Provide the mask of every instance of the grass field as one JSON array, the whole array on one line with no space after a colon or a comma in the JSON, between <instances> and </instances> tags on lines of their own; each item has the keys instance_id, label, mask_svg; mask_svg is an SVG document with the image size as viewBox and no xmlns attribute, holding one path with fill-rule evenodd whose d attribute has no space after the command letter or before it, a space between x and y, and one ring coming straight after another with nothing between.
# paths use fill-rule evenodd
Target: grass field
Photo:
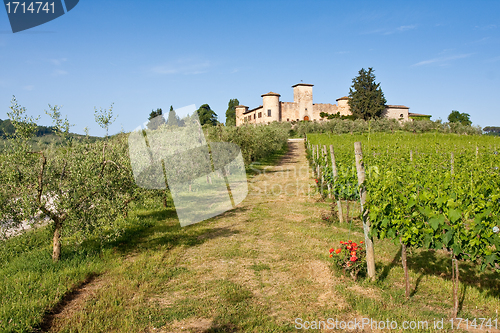
<instances>
[{"instance_id":1,"label":"grass field","mask_svg":"<svg viewBox=\"0 0 500 333\"><path fill-rule=\"evenodd\" d=\"M451 264L446 256L437 251L414 251L409 259L412 296L409 301L404 298L403 275L397 246L388 242L375 241L377 279L374 283L362 278L354 281L333 268L328 250L343 240L362 241L358 204L351 203L354 218L352 226L327 223L320 218L330 211L330 204L318 196L309 170L302 142L292 142L284 158L268 160L249 169L249 196L236 208L204 222L181 228L173 208L164 208L160 202L144 207L135 207L130 216L125 234L115 242L102 244L92 241L76 246L70 238L65 239L62 260L54 265L50 257L50 231L42 229L13 239L3 244L0 253L3 264L0 271L4 278L0 288L0 331L25 332L37 331L62 332L296 332L298 323L332 319L349 320L371 318L378 321L390 319L402 326L403 321L427 321L431 329L434 320L444 318L445 328L451 313ZM500 305L499 274L489 271L480 274L474 267L462 265L460 317L496 319ZM433 329L415 330L427 333Z\"/></svg>"}]
</instances>

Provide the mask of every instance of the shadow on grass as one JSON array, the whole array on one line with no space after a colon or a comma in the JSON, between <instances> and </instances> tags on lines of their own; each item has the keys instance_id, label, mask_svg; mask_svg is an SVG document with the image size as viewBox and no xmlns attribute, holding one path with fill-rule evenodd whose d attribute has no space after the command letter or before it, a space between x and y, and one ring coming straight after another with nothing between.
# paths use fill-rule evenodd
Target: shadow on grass
<instances>
[{"instance_id":1,"label":"shadow on grass","mask_svg":"<svg viewBox=\"0 0 500 333\"><path fill-rule=\"evenodd\" d=\"M90 274L84 281L80 282L77 286L67 293L56 305L46 312L41 323L32 331L32 333L45 332L49 332L52 327L53 322L57 315L61 313L67 306L81 295L85 286L93 282L100 274Z\"/></svg>"},{"instance_id":2,"label":"shadow on grass","mask_svg":"<svg viewBox=\"0 0 500 333\"><path fill-rule=\"evenodd\" d=\"M464 291L469 287L477 288L480 292L486 292L487 296L500 297L500 285L498 281L500 278L500 273L488 269L483 272L480 272L477 266L469 262L459 261L459 268L460 273L459 277L460 283L465 286ZM408 264L409 268L416 272L420 271L424 275L429 275L440 276L447 280L451 280L451 259L450 257L432 250L428 250L424 251L420 251L408 257Z\"/></svg>"},{"instance_id":3,"label":"shadow on grass","mask_svg":"<svg viewBox=\"0 0 500 333\"><path fill-rule=\"evenodd\" d=\"M202 244L205 240L218 237L228 237L238 232L227 227L215 227L211 228L206 225L197 223L186 227L181 227L174 207L167 208L143 213L138 213L137 216L140 220L146 220L146 223L129 228L125 232L119 239L108 245L123 254L125 254L136 251L137 247L146 248L153 248L159 245L167 245L167 247L172 248L180 245L193 246ZM244 207L238 207L214 218L221 218L230 217L246 210Z\"/></svg>"},{"instance_id":4,"label":"shadow on grass","mask_svg":"<svg viewBox=\"0 0 500 333\"><path fill-rule=\"evenodd\" d=\"M252 163L246 168L247 175L251 176L255 176L263 173L263 169L267 166L271 166L278 165L282 164L282 162L289 154L294 148L288 142L288 147L280 150L271 154L265 158L261 159L257 162Z\"/></svg>"},{"instance_id":5,"label":"shadow on grass","mask_svg":"<svg viewBox=\"0 0 500 333\"><path fill-rule=\"evenodd\" d=\"M400 246L399 250L391 262L385 265L382 265L383 269L378 278L379 281L384 281L387 277L392 269L393 268L400 265L401 253L402 251ZM377 265L378 266L381 264Z\"/></svg>"},{"instance_id":6,"label":"shadow on grass","mask_svg":"<svg viewBox=\"0 0 500 333\"><path fill-rule=\"evenodd\" d=\"M451 270L451 258L434 250L423 250L408 256L408 268L416 273L420 272L417 279L413 290L411 291L410 296L414 296L418 291L419 285L424 276L439 276L444 279L451 280L452 273ZM500 278L500 273L489 270L482 272L472 263L460 261L459 265L460 275L459 277L460 283L463 287L460 303L460 308L462 306L466 290L471 287L478 289L481 292L486 292L487 296L500 297L500 284L497 283ZM401 247L398 252L394 257L392 262L384 265L378 279L380 281L384 281L387 277L392 268L401 264Z\"/></svg>"}]
</instances>

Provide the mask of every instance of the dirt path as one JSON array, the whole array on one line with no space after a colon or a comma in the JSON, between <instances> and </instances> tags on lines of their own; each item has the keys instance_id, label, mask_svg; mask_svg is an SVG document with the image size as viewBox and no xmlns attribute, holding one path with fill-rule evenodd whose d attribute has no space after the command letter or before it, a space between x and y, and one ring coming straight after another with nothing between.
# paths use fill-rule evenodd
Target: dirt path
<instances>
[{"instance_id":1,"label":"dirt path","mask_svg":"<svg viewBox=\"0 0 500 333\"><path fill-rule=\"evenodd\" d=\"M205 235L214 238L198 247L188 249L183 256L185 267L195 271L199 282L215 279L225 279L249 289L260 304L269 310L269 315L282 324L293 322L292 314L305 313L324 314L343 309L347 304L335 293L332 274L326 262L317 258L327 257L329 242L315 234L324 229L323 225L317 223L321 213L317 210L311 209L319 199L306 158L303 140L289 141L289 151L277 166L268 167L249 181L249 195L237 208L237 214L229 213L215 221L218 227L232 232L230 237L213 237L217 235ZM194 318L172 324L171 329L172 333L183 327L196 327L196 323L211 323L213 318ZM173 301L180 295L168 294L163 296ZM183 282L179 280L171 280L170 286ZM315 220L315 224L308 223Z\"/></svg>"},{"instance_id":2,"label":"dirt path","mask_svg":"<svg viewBox=\"0 0 500 333\"><path fill-rule=\"evenodd\" d=\"M317 206L318 198L305 155L304 141L291 139L288 152L276 166L267 167L249 180L249 193L246 199L234 209L185 231L205 228L197 237L197 245L174 248L167 254L161 252L157 261L149 255L139 254L131 260L125 261L121 268L91 283L97 283L99 287L86 286L92 293L82 292L66 306L65 310L54 316L51 331L65 331L74 329L74 318L79 318L77 322L92 321L92 325L107 320L103 314L100 318L95 304L114 301L112 294L119 294L128 304L109 312L108 317L117 316L116 322L120 322L120 317L135 316L146 308L154 309L147 313L156 313L145 326L147 332L233 332L250 329L256 332L277 331L294 324L297 316L305 316L311 320L346 315L347 304L335 289L336 284L328 263L328 249L332 246L331 237L325 234L326 226L319 222L321 213ZM146 282L139 277L130 277L128 272L138 265L153 267L159 272ZM164 279L156 278L163 267L168 265L183 273ZM113 329L113 323L107 326L114 331L126 331L132 329L125 326ZM144 317L130 320L145 321ZM82 332L88 329L75 329Z\"/></svg>"}]
</instances>

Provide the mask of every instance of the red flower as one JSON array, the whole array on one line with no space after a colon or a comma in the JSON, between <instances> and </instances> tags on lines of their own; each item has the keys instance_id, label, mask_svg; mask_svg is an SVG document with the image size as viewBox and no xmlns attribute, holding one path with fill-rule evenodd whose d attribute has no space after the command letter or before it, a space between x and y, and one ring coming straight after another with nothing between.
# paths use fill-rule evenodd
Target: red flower
<instances>
[{"instance_id":1,"label":"red flower","mask_svg":"<svg viewBox=\"0 0 500 333\"><path fill-rule=\"evenodd\" d=\"M351 256L355 257L356 255L356 251L351 251L351 254L350 252Z\"/></svg>"},{"instance_id":2,"label":"red flower","mask_svg":"<svg viewBox=\"0 0 500 333\"><path fill-rule=\"evenodd\" d=\"M354 247L357 247L357 243L352 243L353 248Z\"/></svg>"},{"instance_id":3,"label":"red flower","mask_svg":"<svg viewBox=\"0 0 500 333\"><path fill-rule=\"evenodd\" d=\"M363 244L363 241L360 241L360 244Z\"/></svg>"},{"instance_id":4,"label":"red flower","mask_svg":"<svg viewBox=\"0 0 500 333\"><path fill-rule=\"evenodd\" d=\"M340 244L344 244L344 242L342 241L340 241Z\"/></svg>"},{"instance_id":5,"label":"red flower","mask_svg":"<svg viewBox=\"0 0 500 333\"><path fill-rule=\"evenodd\" d=\"M328 251L331 253L335 250L332 248Z\"/></svg>"},{"instance_id":6,"label":"red flower","mask_svg":"<svg viewBox=\"0 0 500 333\"><path fill-rule=\"evenodd\" d=\"M350 259L352 262L356 261L358 258L356 256L352 256Z\"/></svg>"},{"instance_id":7,"label":"red flower","mask_svg":"<svg viewBox=\"0 0 500 333\"><path fill-rule=\"evenodd\" d=\"M341 249L339 248L335 250L336 255L337 254L341 252Z\"/></svg>"},{"instance_id":8,"label":"red flower","mask_svg":"<svg viewBox=\"0 0 500 333\"><path fill-rule=\"evenodd\" d=\"M329 257L333 257L333 255L331 253Z\"/></svg>"},{"instance_id":9,"label":"red flower","mask_svg":"<svg viewBox=\"0 0 500 333\"><path fill-rule=\"evenodd\" d=\"M352 243L352 240L347 241L350 243Z\"/></svg>"}]
</instances>

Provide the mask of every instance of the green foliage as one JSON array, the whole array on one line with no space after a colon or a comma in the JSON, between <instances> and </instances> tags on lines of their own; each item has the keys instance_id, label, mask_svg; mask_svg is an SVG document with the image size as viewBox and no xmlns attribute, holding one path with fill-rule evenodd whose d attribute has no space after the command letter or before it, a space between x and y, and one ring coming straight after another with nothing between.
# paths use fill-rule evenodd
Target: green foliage
<instances>
[{"instance_id":1,"label":"green foliage","mask_svg":"<svg viewBox=\"0 0 500 333\"><path fill-rule=\"evenodd\" d=\"M0 119L0 136L2 136L4 138L15 133L15 129L10 120L11 119L3 120Z\"/></svg>"},{"instance_id":2,"label":"green foliage","mask_svg":"<svg viewBox=\"0 0 500 333\"><path fill-rule=\"evenodd\" d=\"M38 117L34 118L26 114L26 109L18 104L17 100L14 95L11 101L10 112L6 112L15 130L16 137L20 140L25 141L35 136L37 127L36 121L40 118Z\"/></svg>"},{"instance_id":3,"label":"green foliage","mask_svg":"<svg viewBox=\"0 0 500 333\"><path fill-rule=\"evenodd\" d=\"M429 121L431 117L430 115L411 115L410 114L409 119L412 119L414 121Z\"/></svg>"},{"instance_id":4,"label":"green foliage","mask_svg":"<svg viewBox=\"0 0 500 333\"><path fill-rule=\"evenodd\" d=\"M448 119L448 121L451 123L459 123L465 126L471 126L472 124L472 122L470 120L470 115L466 113L461 113L458 111L454 110L449 114Z\"/></svg>"},{"instance_id":5,"label":"green foliage","mask_svg":"<svg viewBox=\"0 0 500 333\"><path fill-rule=\"evenodd\" d=\"M500 127L492 126L488 126L483 128L483 131L490 135L493 135L500 136Z\"/></svg>"},{"instance_id":6,"label":"green foliage","mask_svg":"<svg viewBox=\"0 0 500 333\"><path fill-rule=\"evenodd\" d=\"M366 204L372 228L372 235L382 239L386 238L410 247L419 247L437 249L444 249L460 260L469 260L484 269L488 267L500 267L500 239L492 229L499 224L500 198L500 158L496 151L496 138L485 136L472 137L440 134L421 134L416 141L414 135L406 133L394 135L379 133L369 135L350 135L323 137L312 135L308 136L312 144L334 144L338 168L351 167L354 160L353 142L361 141L363 145L363 158L367 177L365 183L368 195ZM334 186L334 180L326 178Z\"/></svg>"},{"instance_id":7,"label":"green foliage","mask_svg":"<svg viewBox=\"0 0 500 333\"><path fill-rule=\"evenodd\" d=\"M217 125L217 114L212 110L208 104L204 104L196 111L198 115L200 123L202 126L207 124L213 126Z\"/></svg>"},{"instance_id":8,"label":"green foliage","mask_svg":"<svg viewBox=\"0 0 500 333\"><path fill-rule=\"evenodd\" d=\"M225 125L228 126L236 126L236 114L235 107L239 105L239 103L238 99L230 99L230 100L228 103L228 108L226 112L226 120Z\"/></svg>"},{"instance_id":9,"label":"green foliage","mask_svg":"<svg viewBox=\"0 0 500 333\"><path fill-rule=\"evenodd\" d=\"M340 119L345 120L343 119L355 120L356 118L356 116L352 115L341 115L339 111L335 114L330 114L325 112L321 112L320 115L321 118L325 118L330 120L333 119Z\"/></svg>"},{"instance_id":10,"label":"green foliage","mask_svg":"<svg viewBox=\"0 0 500 333\"><path fill-rule=\"evenodd\" d=\"M363 246L363 240L359 244L350 240L348 241L340 241L340 246L337 248L330 248L330 256L333 260L336 266L341 269L345 271L349 271L351 275L355 280L360 273L366 273L366 252Z\"/></svg>"},{"instance_id":11,"label":"green foliage","mask_svg":"<svg viewBox=\"0 0 500 333\"><path fill-rule=\"evenodd\" d=\"M312 133L347 134L348 133L356 134L363 133L388 132L393 133L401 131L416 133L436 132L443 133L450 133L474 135L475 134L482 134L481 128L473 126L465 126L460 123L443 123L439 121L410 121L402 123L395 119L384 118L367 121L361 119L351 120L344 120L336 118L330 120L319 122L303 121L299 122L295 125L294 130L299 137L303 137L307 134Z\"/></svg>"},{"instance_id":12,"label":"green foliage","mask_svg":"<svg viewBox=\"0 0 500 333\"><path fill-rule=\"evenodd\" d=\"M95 107L94 110L94 114L96 123L102 128L106 129L106 137L108 137L108 134L109 126L116 120L117 116L113 119L113 104L112 104L109 109L110 110L100 108L99 111Z\"/></svg>"},{"instance_id":13,"label":"green foliage","mask_svg":"<svg viewBox=\"0 0 500 333\"><path fill-rule=\"evenodd\" d=\"M386 100L380 86L380 83L375 83L375 76L373 73L373 68L368 68L367 72L363 67L358 73L359 75L352 80L353 84L350 89L348 103L350 107L350 110L355 117L367 120L380 117L385 108Z\"/></svg>"},{"instance_id":14,"label":"green foliage","mask_svg":"<svg viewBox=\"0 0 500 333\"><path fill-rule=\"evenodd\" d=\"M276 123L265 125L260 125L256 126L252 125L234 126L224 126L220 125L206 128L206 136L208 141L215 142L229 142L237 144L241 149L244 160L248 164L270 156L286 147L290 125L289 123Z\"/></svg>"},{"instance_id":15,"label":"green foliage","mask_svg":"<svg viewBox=\"0 0 500 333\"><path fill-rule=\"evenodd\" d=\"M170 109L167 122L167 126L174 127L184 126L184 120L180 119L173 108L173 106L171 106Z\"/></svg>"},{"instance_id":16,"label":"green foliage","mask_svg":"<svg viewBox=\"0 0 500 333\"><path fill-rule=\"evenodd\" d=\"M15 227L24 221L29 221L36 217L49 217L54 227L54 248L53 259L58 261L60 254L60 246L59 237L63 231L79 237L81 241L93 233L107 231L113 237L115 219L127 209L125 203L133 195L135 186L127 152L128 148L126 136L117 136L110 140L93 142L65 140L62 149L52 145L42 151L32 151L29 139L33 135L36 125L31 117L27 117L25 108L20 107L15 100L8 115L16 128L15 137L10 139L10 144L1 156L0 165L3 171L0 177L0 221L10 221L9 227ZM67 135L70 126L67 119L62 120L59 107L55 106L47 113L52 117L60 133Z\"/></svg>"},{"instance_id":17,"label":"green foliage","mask_svg":"<svg viewBox=\"0 0 500 333\"><path fill-rule=\"evenodd\" d=\"M159 108L155 110L152 110L148 118L148 120L151 120L156 117L163 114L162 110L163 109Z\"/></svg>"},{"instance_id":18,"label":"green foliage","mask_svg":"<svg viewBox=\"0 0 500 333\"><path fill-rule=\"evenodd\" d=\"M161 108L159 108L155 110L152 110L150 114L148 119L149 121L147 125L148 129L154 130L158 128L162 125L166 124L166 122L163 116L162 117L163 113Z\"/></svg>"}]
</instances>

